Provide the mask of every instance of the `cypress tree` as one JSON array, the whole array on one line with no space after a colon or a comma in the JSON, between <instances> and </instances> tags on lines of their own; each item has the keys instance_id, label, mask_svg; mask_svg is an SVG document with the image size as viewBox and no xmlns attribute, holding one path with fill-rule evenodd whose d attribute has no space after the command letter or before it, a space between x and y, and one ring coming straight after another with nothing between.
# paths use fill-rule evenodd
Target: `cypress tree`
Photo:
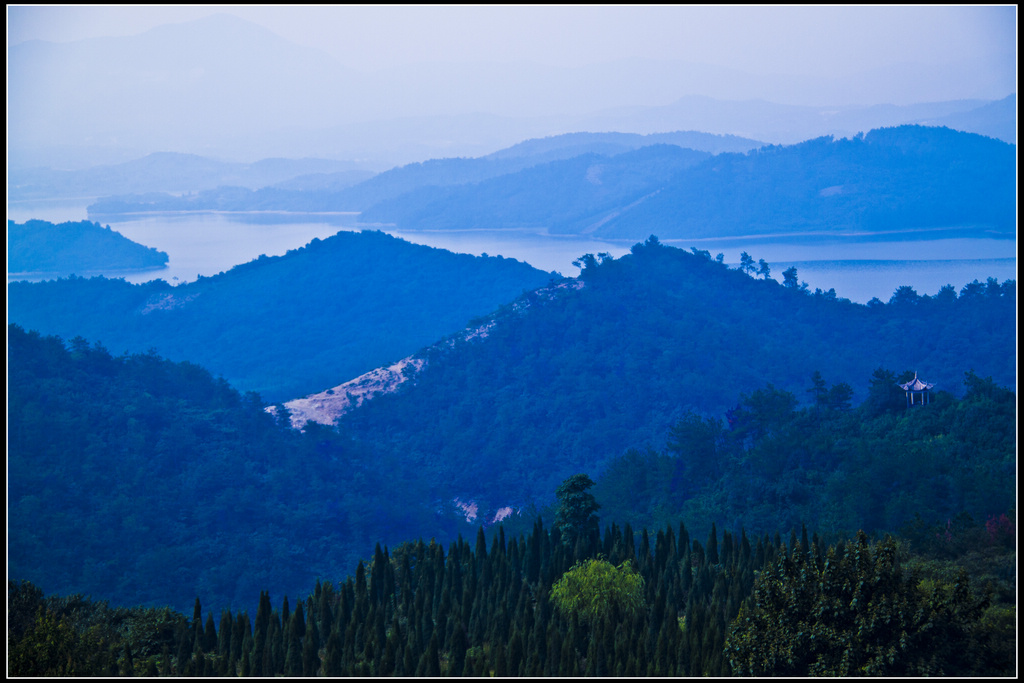
<instances>
[{"instance_id":1,"label":"cypress tree","mask_svg":"<svg viewBox=\"0 0 1024 683\"><path fill-rule=\"evenodd\" d=\"M427 648L421 657L416 669L416 677L437 677L441 675L438 644L435 633L431 638Z\"/></svg>"},{"instance_id":2,"label":"cypress tree","mask_svg":"<svg viewBox=\"0 0 1024 683\"><path fill-rule=\"evenodd\" d=\"M224 609L220 611L220 630L217 634L217 654L226 659L231 650L231 628L235 622L232 620L230 610Z\"/></svg>"},{"instance_id":3,"label":"cypress tree","mask_svg":"<svg viewBox=\"0 0 1024 683\"><path fill-rule=\"evenodd\" d=\"M320 667L319 655L320 639L316 620L311 610L307 618L306 631L303 642L302 657L302 673L303 677L311 677L316 676Z\"/></svg>"},{"instance_id":4,"label":"cypress tree","mask_svg":"<svg viewBox=\"0 0 1024 683\"><path fill-rule=\"evenodd\" d=\"M242 657L242 649L245 635L249 628L249 621L246 613L242 612L237 615L231 630L231 638L229 648L229 660L232 664L236 664Z\"/></svg>"},{"instance_id":5,"label":"cypress tree","mask_svg":"<svg viewBox=\"0 0 1024 683\"><path fill-rule=\"evenodd\" d=\"M356 599L367 597L368 590L365 566L362 560L359 560L356 571L355 584L355 595Z\"/></svg>"},{"instance_id":6,"label":"cypress tree","mask_svg":"<svg viewBox=\"0 0 1024 683\"><path fill-rule=\"evenodd\" d=\"M404 649L402 661L402 669L399 675L404 676L414 676L417 669L417 659L414 654L414 648L407 646Z\"/></svg>"},{"instance_id":7,"label":"cypress tree","mask_svg":"<svg viewBox=\"0 0 1024 683\"><path fill-rule=\"evenodd\" d=\"M530 537L527 555L526 572L526 580L532 584L536 584L540 578L543 555L542 542L542 535L544 535L541 519L538 517L534 525L533 532Z\"/></svg>"},{"instance_id":8,"label":"cypress tree","mask_svg":"<svg viewBox=\"0 0 1024 683\"><path fill-rule=\"evenodd\" d=\"M632 527L628 521L623 528L623 551L625 555L624 560L631 560L635 563L637 558L636 555L636 543L635 534Z\"/></svg>"},{"instance_id":9,"label":"cypress tree","mask_svg":"<svg viewBox=\"0 0 1024 683\"><path fill-rule=\"evenodd\" d=\"M653 572L656 577L663 571L667 557L667 545L665 536L663 530L658 530L655 542L655 551L653 568Z\"/></svg>"},{"instance_id":10,"label":"cypress tree","mask_svg":"<svg viewBox=\"0 0 1024 683\"><path fill-rule=\"evenodd\" d=\"M492 546L492 555L495 554L494 547L496 547L498 554L504 555L506 551L506 542L503 525L499 525L497 537L495 539L495 546Z\"/></svg>"},{"instance_id":11,"label":"cypress tree","mask_svg":"<svg viewBox=\"0 0 1024 683\"><path fill-rule=\"evenodd\" d=\"M492 644L492 651L494 654L493 672L494 677L506 677L510 675L508 670L506 653L506 649L504 645L500 643Z\"/></svg>"},{"instance_id":12,"label":"cypress tree","mask_svg":"<svg viewBox=\"0 0 1024 683\"><path fill-rule=\"evenodd\" d=\"M302 656L302 646L300 639L294 627L287 629L288 637L282 673L288 677L298 677L303 675ZM295 619L293 614L291 621L294 625Z\"/></svg>"},{"instance_id":13,"label":"cypress tree","mask_svg":"<svg viewBox=\"0 0 1024 683\"><path fill-rule=\"evenodd\" d=\"M184 672L185 663L191 660L191 656L193 649L192 632L188 626L184 624L180 624L176 631L177 653L176 659L177 663L177 669L180 674Z\"/></svg>"},{"instance_id":14,"label":"cypress tree","mask_svg":"<svg viewBox=\"0 0 1024 683\"><path fill-rule=\"evenodd\" d=\"M559 658L561 657L562 645L562 637L561 633L553 621L548 623L547 633L546 658L543 676L555 676L559 674Z\"/></svg>"},{"instance_id":15,"label":"cypress tree","mask_svg":"<svg viewBox=\"0 0 1024 683\"><path fill-rule=\"evenodd\" d=\"M732 568L736 559L733 535L727 529L723 534L720 553L721 562L725 568Z\"/></svg>"},{"instance_id":16,"label":"cypress tree","mask_svg":"<svg viewBox=\"0 0 1024 683\"><path fill-rule=\"evenodd\" d=\"M384 644L383 652L380 658L375 675L378 676L395 676L400 674L396 671L397 657L397 644L398 638L394 636L394 626L391 634L387 637Z\"/></svg>"},{"instance_id":17,"label":"cypress tree","mask_svg":"<svg viewBox=\"0 0 1024 683\"><path fill-rule=\"evenodd\" d=\"M518 676L522 675L521 667L524 663L525 655L523 641L520 629L515 629L510 640L509 640L507 657L508 675L513 676Z\"/></svg>"},{"instance_id":18,"label":"cypress tree","mask_svg":"<svg viewBox=\"0 0 1024 683\"><path fill-rule=\"evenodd\" d=\"M217 653L218 637L211 611L208 615L204 629L203 642L203 648L206 653Z\"/></svg>"},{"instance_id":19,"label":"cypress tree","mask_svg":"<svg viewBox=\"0 0 1024 683\"><path fill-rule=\"evenodd\" d=\"M752 559L752 552L748 537L747 536L744 529L741 526L740 557L741 567L750 563Z\"/></svg>"},{"instance_id":20,"label":"cypress tree","mask_svg":"<svg viewBox=\"0 0 1024 683\"><path fill-rule=\"evenodd\" d=\"M265 656L264 671L269 675L274 675L283 673L284 660L285 656L285 647L284 636L280 616L275 609L272 614L267 636L267 644L265 650Z\"/></svg>"},{"instance_id":21,"label":"cypress tree","mask_svg":"<svg viewBox=\"0 0 1024 683\"><path fill-rule=\"evenodd\" d=\"M567 635L562 641L561 654L558 669L555 675L562 676L572 676L574 670L578 672L578 668L575 661L577 659L575 646L576 634L573 623L571 621Z\"/></svg>"},{"instance_id":22,"label":"cypress tree","mask_svg":"<svg viewBox=\"0 0 1024 683\"><path fill-rule=\"evenodd\" d=\"M296 637L301 640L305 635L306 629L306 620L303 609L303 602L301 601L297 604L296 608L291 617L292 629L295 633Z\"/></svg>"},{"instance_id":23,"label":"cypress tree","mask_svg":"<svg viewBox=\"0 0 1024 683\"><path fill-rule=\"evenodd\" d=\"M453 629L449 651L449 666L448 675L453 676L462 676L465 668L465 659L466 653L469 647L469 642L464 628L461 622L457 621Z\"/></svg>"},{"instance_id":24,"label":"cypress tree","mask_svg":"<svg viewBox=\"0 0 1024 683\"><path fill-rule=\"evenodd\" d=\"M692 540L692 562L695 567L703 567L706 562L706 558L704 550L698 540Z\"/></svg>"},{"instance_id":25,"label":"cypress tree","mask_svg":"<svg viewBox=\"0 0 1024 683\"><path fill-rule=\"evenodd\" d=\"M707 562L712 565L716 565L720 563L719 558L716 524L713 521L707 544L706 554L707 558Z\"/></svg>"},{"instance_id":26,"label":"cypress tree","mask_svg":"<svg viewBox=\"0 0 1024 683\"><path fill-rule=\"evenodd\" d=\"M328 637L323 660L323 676L336 677L343 675L342 660L342 648L341 635L337 628L332 628Z\"/></svg>"},{"instance_id":27,"label":"cypress tree","mask_svg":"<svg viewBox=\"0 0 1024 683\"><path fill-rule=\"evenodd\" d=\"M193 631L193 636L196 631L201 631L203 626L202 619L200 598L196 597L192 619L190 623Z\"/></svg>"},{"instance_id":28,"label":"cypress tree","mask_svg":"<svg viewBox=\"0 0 1024 683\"><path fill-rule=\"evenodd\" d=\"M641 541L638 560L640 573L646 575L650 561L650 544L647 530L644 528L641 533Z\"/></svg>"}]
</instances>

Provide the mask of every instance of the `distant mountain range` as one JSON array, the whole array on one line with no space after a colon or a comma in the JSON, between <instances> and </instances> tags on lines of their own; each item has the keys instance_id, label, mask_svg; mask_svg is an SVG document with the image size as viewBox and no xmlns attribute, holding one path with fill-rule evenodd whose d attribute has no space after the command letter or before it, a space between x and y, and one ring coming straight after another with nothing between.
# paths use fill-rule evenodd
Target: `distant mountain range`
<instances>
[{"instance_id":1,"label":"distant mountain range","mask_svg":"<svg viewBox=\"0 0 1024 683\"><path fill-rule=\"evenodd\" d=\"M724 153L697 163L670 149L650 147L612 157L583 156L521 171L476 184L441 188L430 187L379 203L363 212L360 220L373 224L390 224L404 230L539 229L555 234L586 234L605 239L637 240L653 232L668 240L741 236L889 234L899 238L974 235L1014 237L1016 229L1016 147L990 138L939 128L905 126L872 131L849 140L824 138L790 146L765 148L745 154Z\"/></svg>"},{"instance_id":2,"label":"distant mountain range","mask_svg":"<svg viewBox=\"0 0 1024 683\"><path fill-rule=\"evenodd\" d=\"M734 237L750 235L812 239L872 235L894 240L961 236L1014 237L1016 229L1016 146L982 136L936 127L904 126L876 130L848 139L821 138L790 146L770 146L746 152L723 151L749 145L753 141L682 132L670 135L578 134L528 141L484 158L440 159L394 169L347 188L333 189L326 174L314 182L318 189L302 189L302 182L256 190L221 188L184 196L166 194L108 197L89 206L90 217L114 221L139 212L197 210L360 211L359 222L368 226L388 226L403 230L518 230L634 241L654 232L666 240Z\"/></svg>"},{"instance_id":3,"label":"distant mountain range","mask_svg":"<svg viewBox=\"0 0 1024 683\"><path fill-rule=\"evenodd\" d=\"M200 363L241 390L256 390L271 402L303 395L401 358L465 326L472 318L489 313L526 291L545 285L554 276L512 259L464 255L413 244L377 232L341 233L278 257L264 257L221 274L174 287L160 280L134 286L122 280L72 278L37 283L15 282L8 285L8 322L69 339L79 336L100 341L114 353L155 351L170 358Z\"/></svg>"},{"instance_id":4,"label":"distant mountain range","mask_svg":"<svg viewBox=\"0 0 1024 683\"><path fill-rule=\"evenodd\" d=\"M372 176L373 172L354 163L322 159L264 159L251 164L226 162L191 154L160 152L127 162L76 170L59 170L47 168L13 169L8 176L8 201L39 200L69 198L92 198L117 194L140 194L163 192L175 195L198 192L224 186L234 186L254 189L286 182L294 179L330 174L333 187L356 184Z\"/></svg>"}]
</instances>

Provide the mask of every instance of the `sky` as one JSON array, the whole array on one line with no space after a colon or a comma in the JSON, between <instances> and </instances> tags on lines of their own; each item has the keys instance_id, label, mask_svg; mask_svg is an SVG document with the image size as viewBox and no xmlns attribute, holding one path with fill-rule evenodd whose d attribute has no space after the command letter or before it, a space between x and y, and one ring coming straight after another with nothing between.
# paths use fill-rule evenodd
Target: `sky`
<instances>
[{"instance_id":1,"label":"sky","mask_svg":"<svg viewBox=\"0 0 1024 683\"><path fill-rule=\"evenodd\" d=\"M822 107L813 122L832 121L837 108L945 102L985 103L1016 93L1016 7L758 6L193 6L8 6L8 159L23 164L70 168L135 158L153 151L179 151L245 161L272 155L368 160L384 167L439 156L479 156L528 138L581 130L646 133L693 128L785 144L825 134L843 135L893 122L854 122L822 130L801 122L784 107ZM745 117L734 121L717 109L702 115L705 99L741 104ZM216 14L232 15L244 21L199 21Z\"/></svg>"},{"instance_id":2,"label":"sky","mask_svg":"<svg viewBox=\"0 0 1024 683\"><path fill-rule=\"evenodd\" d=\"M65 42L100 36L134 35L161 24L188 21L219 12L233 14L266 27L295 43L324 50L348 67L370 72L418 62L531 62L554 66L574 66L635 58L705 63L759 74L842 75L903 63L935 65L969 62L978 68L999 70L1005 80L1016 83L1016 6L849 7L534 6L530 7L398 6L289 7L275 6L8 7L8 46L34 39Z\"/></svg>"}]
</instances>

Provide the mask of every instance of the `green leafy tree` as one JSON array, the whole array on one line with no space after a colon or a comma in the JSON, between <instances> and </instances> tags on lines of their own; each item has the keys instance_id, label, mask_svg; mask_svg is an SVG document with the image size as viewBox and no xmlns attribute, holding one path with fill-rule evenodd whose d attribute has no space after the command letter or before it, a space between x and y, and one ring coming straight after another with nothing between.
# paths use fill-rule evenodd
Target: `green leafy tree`
<instances>
[{"instance_id":1,"label":"green leafy tree","mask_svg":"<svg viewBox=\"0 0 1024 683\"><path fill-rule=\"evenodd\" d=\"M598 530L598 519L596 512L600 507L593 495L587 491L596 484L588 475L580 473L572 476L565 480L556 490L556 494L559 505L556 515L556 524L559 528L565 541L570 544L582 535Z\"/></svg>"},{"instance_id":2,"label":"green leafy tree","mask_svg":"<svg viewBox=\"0 0 1024 683\"><path fill-rule=\"evenodd\" d=\"M746 676L827 676L878 675L887 676L970 675L972 666L968 652L975 628L987 603L973 598L966 574L961 574L952 585L927 585L914 573L906 576L899 565L897 543L890 538L872 545L861 531L856 542L840 549L831 548L823 561L805 552L784 553L758 577L752 598L744 604L727 637L725 650L734 674Z\"/></svg>"},{"instance_id":3,"label":"green leafy tree","mask_svg":"<svg viewBox=\"0 0 1024 683\"><path fill-rule=\"evenodd\" d=\"M636 614L644 607L644 580L628 560L616 567L606 560L593 558L576 565L566 572L552 587L550 596L553 605L567 616L575 615L582 621L593 623L616 611L620 617Z\"/></svg>"}]
</instances>

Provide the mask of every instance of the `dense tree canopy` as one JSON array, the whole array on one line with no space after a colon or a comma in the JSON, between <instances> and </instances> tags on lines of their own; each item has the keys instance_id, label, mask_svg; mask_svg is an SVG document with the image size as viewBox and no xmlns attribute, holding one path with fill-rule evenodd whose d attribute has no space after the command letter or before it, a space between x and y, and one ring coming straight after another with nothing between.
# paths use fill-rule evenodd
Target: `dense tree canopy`
<instances>
[{"instance_id":1,"label":"dense tree canopy","mask_svg":"<svg viewBox=\"0 0 1024 683\"><path fill-rule=\"evenodd\" d=\"M862 532L854 543L827 550L798 546L783 554L757 577L751 601L743 606L728 636L725 649L734 673L747 676L932 676L972 670L971 636L987 603L972 596L967 575L961 573L951 585L923 585L918 574L904 572L900 566L896 542L891 538L871 545Z\"/></svg>"}]
</instances>

